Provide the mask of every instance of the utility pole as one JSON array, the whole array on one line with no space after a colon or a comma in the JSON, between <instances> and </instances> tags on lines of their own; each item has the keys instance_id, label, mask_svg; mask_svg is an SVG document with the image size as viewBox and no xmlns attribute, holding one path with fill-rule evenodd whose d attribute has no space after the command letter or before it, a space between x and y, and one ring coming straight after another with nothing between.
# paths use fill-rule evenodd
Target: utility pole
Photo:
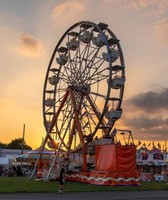
<instances>
[{"instance_id":1,"label":"utility pole","mask_svg":"<svg viewBox=\"0 0 168 200\"><path fill-rule=\"evenodd\" d=\"M23 126L23 131L22 144L22 154L23 156L24 144L25 132L25 123Z\"/></svg>"},{"instance_id":2,"label":"utility pole","mask_svg":"<svg viewBox=\"0 0 168 200\"><path fill-rule=\"evenodd\" d=\"M167 152L167 140L165 138L165 152Z\"/></svg>"}]
</instances>

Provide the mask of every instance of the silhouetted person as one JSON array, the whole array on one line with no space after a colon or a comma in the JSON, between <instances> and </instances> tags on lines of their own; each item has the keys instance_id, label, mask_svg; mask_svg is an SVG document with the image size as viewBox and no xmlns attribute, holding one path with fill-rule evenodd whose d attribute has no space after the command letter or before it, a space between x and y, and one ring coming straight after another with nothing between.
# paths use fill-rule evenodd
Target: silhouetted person
<instances>
[{"instance_id":1,"label":"silhouetted person","mask_svg":"<svg viewBox=\"0 0 168 200\"><path fill-rule=\"evenodd\" d=\"M63 167L60 172L59 181L59 189L58 193L62 194L63 192L63 190L65 186L65 170Z\"/></svg>"},{"instance_id":2,"label":"silhouetted person","mask_svg":"<svg viewBox=\"0 0 168 200\"><path fill-rule=\"evenodd\" d=\"M19 166L17 166L16 172L17 176L23 176L23 174L21 170L21 167Z\"/></svg>"}]
</instances>

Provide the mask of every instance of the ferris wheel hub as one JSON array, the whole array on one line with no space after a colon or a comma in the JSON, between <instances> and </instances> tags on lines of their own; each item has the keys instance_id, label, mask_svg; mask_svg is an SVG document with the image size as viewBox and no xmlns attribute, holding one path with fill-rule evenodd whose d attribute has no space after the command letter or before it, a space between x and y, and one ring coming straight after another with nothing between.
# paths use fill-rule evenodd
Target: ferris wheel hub
<instances>
[{"instance_id":1,"label":"ferris wheel hub","mask_svg":"<svg viewBox=\"0 0 168 200\"><path fill-rule=\"evenodd\" d=\"M78 92L81 92L83 95L88 94L89 94L91 90L91 86L88 84L83 84L79 85L72 85L71 88L72 89Z\"/></svg>"}]
</instances>

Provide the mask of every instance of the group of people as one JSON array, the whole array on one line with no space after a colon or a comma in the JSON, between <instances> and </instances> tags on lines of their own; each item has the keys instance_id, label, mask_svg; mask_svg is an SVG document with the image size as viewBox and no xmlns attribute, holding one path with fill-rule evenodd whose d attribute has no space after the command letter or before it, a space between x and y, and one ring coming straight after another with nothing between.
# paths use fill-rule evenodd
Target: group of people
<instances>
[{"instance_id":1,"label":"group of people","mask_svg":"<svg viewBox=\"0 0 168 200\"><path fill-rule=\"evenodd\" d=\"M21 166L17 166L11 165L13 166L9 166L3 167L5 166L0 165L0 176L7 176L11 177L12 176L23 176L23 172L22 171Z\"/></svg>"}]
</instances>

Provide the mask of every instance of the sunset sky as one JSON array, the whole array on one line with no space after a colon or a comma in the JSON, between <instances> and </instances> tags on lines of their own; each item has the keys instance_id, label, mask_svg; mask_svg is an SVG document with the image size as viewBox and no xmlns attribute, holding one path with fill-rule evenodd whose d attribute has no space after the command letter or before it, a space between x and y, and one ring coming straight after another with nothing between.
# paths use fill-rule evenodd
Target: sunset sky
<instances>
[{"instance_id":1,"label":"sunset sky","mask_svg":"<svg viewBox=\"0 0 168 200\"><path fill-rule=\"evenodd\" d=\"M23 124L26 124L26 132L25 137L26 143L36 149L41 143L42 139L45 135L45 130L43 125L42 108L42 95L46 71L52 53L59 39L68 28L78 21L92 21L96 23L102 22L106 23L119 39L124 55L126 67L126 80L125 91L122 108L124 113L118 124L118 129L126 128L132 130L135 141L146 141L147 145L150 141L161 142L168 138L168 43L168 0L67 0L40 0L36 1L32 0L0 0L0 82L1 88L0 103L1 107L0 134L0 142L5 143L9 143L13 139L22 137Z\"/></svg>"}]
</instances>

